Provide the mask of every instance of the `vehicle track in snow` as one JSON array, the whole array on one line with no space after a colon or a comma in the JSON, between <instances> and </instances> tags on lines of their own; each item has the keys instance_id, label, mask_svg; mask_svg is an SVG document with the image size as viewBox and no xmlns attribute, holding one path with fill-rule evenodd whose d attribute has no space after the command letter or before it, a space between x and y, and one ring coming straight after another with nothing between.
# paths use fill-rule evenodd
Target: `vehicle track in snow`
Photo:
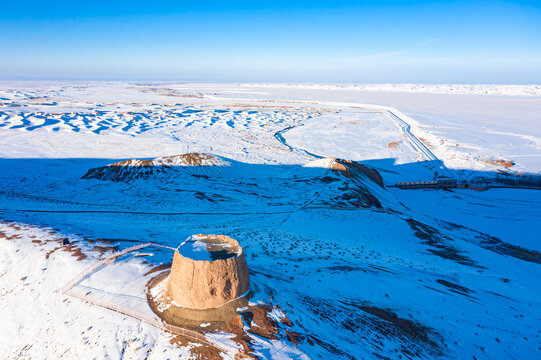
<instances>
[{"instance_id":1,"label":"vehicle track in snow","mask_svg":"<svg viewBox=\"0 0 541 360\"><path fill-rule=\"evenodd\" d=\"M441 160L437 158L435 154L418 138L411 132L411 127L408 123L398 116L391 110L382 110L382 114L397 124L400 128L403 134L404 134L416 151L422 154L426 157L428 161L432 161L441 163L440 169L444 172L447 177L456 178L457 174L451 171L445 166Z\"/></svg>"},{"instance_id":2,"label":"vehicle track in snow","mask_svg":"<svg viewBox=\"0 0 541 360\"><path fill-rule=\"evenodd\" d=\"M385 110L381 112L388 118L397 124L400 128L402 132L408 139L416 150L421 153L430 161L440 161L429 149L424 143L411 133L411 126L406 122L391 111L389 110Z\"/></svg>"}]
</instances>

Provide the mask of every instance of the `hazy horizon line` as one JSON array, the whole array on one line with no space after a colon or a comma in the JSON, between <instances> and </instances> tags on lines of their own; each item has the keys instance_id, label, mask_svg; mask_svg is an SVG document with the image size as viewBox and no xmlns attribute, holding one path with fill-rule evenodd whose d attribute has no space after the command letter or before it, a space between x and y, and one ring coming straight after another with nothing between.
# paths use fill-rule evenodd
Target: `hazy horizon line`
<instances>
[{"instance_id":1,"label":"hazy horizon line","mask_svg":"<svg viewBox=\"0 0 541 360\"><path fill-rule=\"evenodd\" d=\"M212 79L175 79L171 80L155 79L130 79L126 78L108 79L104 78L100 79L86 78L0 78L0 83L18 82L25 83L38 82L67 83L75 83L79 82L90 83L119 83L126 82L130 83L137 82L160 83L169 83L173 84L186 83L186 84L193 83L209 84L214 83L251 84L308 84L347 85L465 85L469 86L484 85L528 86L541 86L541 83L529 82L446 82L414 81L398 81L394 82L384 81L346 81L324 80L234 80Z\"/></svg>"}]
</instances>

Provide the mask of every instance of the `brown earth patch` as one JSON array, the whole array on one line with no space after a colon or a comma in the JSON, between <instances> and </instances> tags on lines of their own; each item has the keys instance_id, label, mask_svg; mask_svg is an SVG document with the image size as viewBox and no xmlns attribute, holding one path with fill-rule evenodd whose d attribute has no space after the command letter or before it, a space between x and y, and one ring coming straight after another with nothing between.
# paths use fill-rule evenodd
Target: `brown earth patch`
<instances>
[{"instance_id":1,"label":"brown earth patch","mask_svg":"<svg viewBox=\"0 0 541 360\"><path fill-rule=\"evenodd\" d=\"M119 246L105 246L95 245L91 248L96 251L102 256L107 253L110 252L114 252L119 250Z\"/></svg>"},{"instance_id":2,"label":"brown earth patch","mask_svg":"<svg viewBox=\"0 0 541 360\"><path fill-rule=\"evenodd\" d=\"M339 196L332 199L334 201L336 201L336 205L341 206L345 206L352 205L359 208L368 208L373 207L381 209L382 206L379 200L372 194L367 190L360 187L351 187L347 184L339 189L343 193Z\"/></svg>"},{"instance_id":3,"label":"brown earth patch","mask_svg":"<svg viewBox=\"0 0 541 360\"><path fill-rule=\"evenodd\" d=\"M7 240L20 239L22 236L18 234L9 235L6 233L2 231L0 231L0 237L1 237ZM14 230L19 231L21 230L21 227L13 223L5 221L3 221L2 224Z\"/></svg>"},{"instance_id":4,"label":"brown earth patch","mask_svg":"<svg viewBox=\"0 0 541 360\"><path fill-rule=\"evenodd\" d=\"M189 166L201 166L204 160L209 160L215 158L213 155L201 153L189 153L185 154L167 156L160 158L166 162L170 160L180 160L180 162ZM133 166L133 162L137 161L137 166L155 166L155 160L153 159L151 160L126 160L114 163L107 166Z\"/></svg>"},{"instance_id":5,"label":"brown earth patch","mask_svg":"<svg viewBox=\"0 0 541 360\"><path fill-rule=\"evenodd\" d=\"M307 335L306 340L308 344L312 346L317 345L334 355L353 360L356 360L356 357L344 351L330 343L317 337L313 335Z\"/></svg>"},{"instance_id":6,"label":"brown earth patch","mask_svg":"<svg viewBox=\"0 0 541 360\"><path fill-rule=\"evenodd\" d=\"M470 294L474 292L468 288L451 282L443 279L437 279L436 282L450 289L452 292L471 297Z\"/></svg>"},{"instance_id":7,"label":"brown earth patch","mask_svg":"<svg viewBox=\"0 0 541 360\"><path fill-rule=\"evenodd\" d=\"M252 340L248 334L244 330L244 325L242 317L240 315L236 315L223 329L225 332L235 335L232 339L234 341L241 347L240 353L245 355L249 358L256 358L249 354L254 350L252 346Z\"/></svg>"},{"instance_id":8,"label":"brown earth patch","mask_svg":"<svg viewBox=\"0 0 541 360\"><path fill-rule=\"evenodd\" d=\"M304 336L300 334L290 330L285 330L288 341L295 345L297 345L306 338Z\"/></svg>"},{"instance_id":9,"label":"brown earth patch","mask_svg":"<svg viewBox=\"0 0 541 360\"><path fill-rule=\"evenodd\" d=\"M73 244L68 244L70 245L62 245L51 250L46 253L45 258L48 259L54 253L58 250L62 249L64 251L69 253L73 256L79 261L86 259L87 259L87 257L78 246Z\"/></svg>"},{"instance_id":10,"label":"brown earth patch","mask_svg":"<svg viewBox=\"0 0 541 360\"><path fill-rule=\"evenodd\" d=\"M382 175L376 170L368 167L359 162L348 160L336 159L334 164L331 169L341 172L344 176L349 177L354 177L356 172L360 172L379 185L379 186L384 187Z\"/></svg>"},{"instance_id":11,"label":"brown earth patch","mask_svg":"<svg viewBox=\"0 0 541 360\"><path fill-rule=\"evenodd\" d=\"M424 138L420 137L419 136L419 140L423 142L428 148L433 149L434 149L434 148L431 142ZM457 145L458 147L458 144Z\"/></svg>"},{"instance_id":12,"label":"brown earth patch","mask_svg":"<svg viewBox=\"0 0 541 360\"><path fill-rule=\"evenodd\" d=\"M431 247L428 251L433 254L442 258L452 260L460 264L478 268L484 268L477 264L471 259L466 256L463 252L450 245L449 242L452 242L452 239L442 234L434 228L411 218L406 221L414 232L414 235L418 238L422 240L422 243Z\"/></svg>"},{"instance_id":13,"label":"brown earth patch","mask_svg":"<svg viewBox=\"0 0 541 360\"><path fill-rule=\"evenodd\" d=\"M396 149L402 141L394 141L396 142L391 142L387 144L387 147L391 149Z\"/></svg>"},{"instance_id":14,"label":"brown earth patch","mask_svg":"<svg viewBox=\"0 0 541 360\"><path fill-rule=\"evenodd\" d=\"M45 258L48 259L52 254L61 249L64 251L71 253L71 255L77 258L77 260L83 260L87 258L87 257L78 246L72 243L66 245L62 245L65 238L56 238L52 239L37 239L30 241L33 243L38 245L42 245L48 243L59 243L60 245L51 250L46 253ZM10 236L0 230L0 237L1 237L7 240L18 239L22 238L22 236L17 234ZM2 223L13 229L17 231L21 231L23 227L8 222ZM49 231L48 234L54 236L58 235L57 233ZM28 226L32 227L31 225Z\"/></svg>"},{"instance_id":15,"label":"brown earth patch","mask_svg":"<svg viewBox=\"0 0 541 360\"><path fill-rule=\"evenodd\" d=\"M379 308L374 306L359 306L360 309L366 312L383 320L387 321L391 323L399 329L410 336L421 340L434 346L437 345L431 341L428 335L431 331L429 328L422 325L413 321L401 318L395 313L388 309Z\"/></svg>"},{"instance_id":16,"label":"brown earth patch","mask_svg":"<svg viewBox=\"0 0 541 360\"><path fill-rule=\"evenodd\" d=\"M219 158L211 154L201 153L188 153L179 155L166 156L150 160L146 159L141 160L135 159L125 160L104 166L90 169L82 176L82 179L92 179L109 180L117 182L134 180L139 179L145 179L165 173L169 171L174 167L179 165L186 166L215 166L223 163Z\"/></svg>"},{"instance_id":17,"label":"brown earth patch","mask_svg":"<svg viewBox=\"0 0 541 360\"><path fill-rule=\"evenodd\" d=\"M245 311L241 314L243 319L250 328L248 332L262 337L268 339L276 340L279 331L277 322L268 316L267 315L272 311L272 307L267 304L256 306L250 306L248 310Z\"/></svg>"},{"instance_id":18,"label":"brown earth patch","mask_svg":"<svg viewBox=\"0 0 541 360\"><path fill-rule=\"evenodd\" d=\"M218 348L209 346L201 343L195 342L190 340L184 336L180 335L173 335L171 339L169 340L170 344L179 346L180 347L186 347L190 346L190 352L191 358L199 360L222 360L224 352Z\"/></svg>"},{"instance_id":19,"label":"brown earth patch","mask_svg":"<svg viewBox=\"0 0 541 360\"><path fill-rule=\"evenodd\" d=\"M170 292L167 286L161 285L165 292L156 299L151 293L150 289L167 280L168 272L164 272L151 279L147 284L147 299L152 310L166 323L186 328L201 334L212 332L224 332L234 335L231 339L240 346L240 351L235 358L242 359L257 359L250 334L256 335L267 339L276 340L282 338L300 339L301 335L291 332L281 336L282 324L289 327L294 324L285 316L277 321L268 316L271 311L279 307L268 304L258 305L249 305L248 299L242 298L218 308L203 310L184 309L171 304L169 308L160 310L158 301L164 303L172 300ZM175 336L174 341L181 346L195 341L181 336ZM209 355L204 351L202 356L215 356L214 349ZM208 344L199 343L199 348L209 347ZM204 327L199 326L203 323L208 324Z\"/></svg>"},{"instance_id":20,"label":"brown earth patch","mask_svg":"<svg viewBox=\"0 0 541 360\"><path fill-rule=\"evenodd\" d=\"M446 223L446 226L451 229L459 229L470 233L464 240L477 245L485 249L499 254L513 257L524 261L541 264L541 252L534 250L523 248L519 246L507 243L496 237L464 226L452 223Z\"/></svg>"},{"instance_id":21,"label":"brown earth patch","mask_svg":"<svg viewBox=\"0 0 541 360\"><path fill-rule=\"evenodd\" d=\"M346 299L334 300L302 296L300 300L310 313L318 317L320 322L331 323L335 326L344 330L348 335L341 335L346 342L364 344L365 350L380 358L388 358L383 338L398 346L396 358L403 356L407 358L434 358L442 355L441 344L435 341L441 339L440 335L434 330L415 321L402 318L389 309L384 309L363 301L352 299ZM344 358L355 359L356 357L344 352L339 346L340 341L336 342L331 338L323 340L314 334L306 335L306 341L312 345L316 344L334 356Z\"/></svg>"},{"instance_id":22,"label":"brown earth patch","mask_svg":"<svg viewBox=\"0 0 541 360\"><path fill-rule=\"evenodd\" d=\"M154 273L166 270L169 270L171 267L172 263L168 262L170 263L167 263L156 266L153 267L144 274L144 276L147 276Z\"/></svg>"},{"instance_id":23,"label":"brown earth patch","mask_svg":"<svg viewBox=\"0 0 541 360\"><path fill-rule=\"evenodd\" d=\"M504 167L509 168L515 165L515 162L511 160L498 159L494 159L488 158L490 159L484 159L483 162L494 166L500 166Z\"/></svg>"}]
</instances>

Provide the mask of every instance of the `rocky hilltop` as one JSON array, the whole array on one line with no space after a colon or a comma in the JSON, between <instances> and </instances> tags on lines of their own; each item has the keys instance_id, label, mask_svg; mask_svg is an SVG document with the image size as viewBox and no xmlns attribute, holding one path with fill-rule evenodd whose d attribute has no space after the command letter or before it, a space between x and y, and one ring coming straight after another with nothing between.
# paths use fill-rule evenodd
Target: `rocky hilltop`
<instances>
[{"instance_id":1,"label":"rocky hilltop","mask_svg":"<svg viewBox=\"0 0 541 360\"><path fill-rule=\"evenodd\" d=\"M81 178L83 179L93 179L108 180L118 182L152 178L161 174L190 167L230 166L230 163L215 155L204 153L187 153L189 154L176 155L161 157L149 160L140 160L136 159L126 160L100 167L91 169Z\"/></svg>"},{"instance_id":2,"label":"rocky hilltop","mask_svg":"<svg viewBox=\"0 0 541 360\"><path fill-rule=\"evenodd\" d=\"M330 170L333 177L327 181L337 182L338 186L332 187L332 190L328 191L328 200L321 199L323 202L336 208L343 207L355 207L366 208L370 207L383 208L382 200L389 201L389 195L385 189L383 179L378 171L359 162L355 161L326 157L308 163L303 166L306 168L322 168Z\"/></svg>"},{"instance_id":3,"label":"rocky hilltop","mask_svg":"<svg viewBox=\"0 0 541 360\"><path fill-rule=\"evenodd\" d=\"M339 172L343 175L347 177L353 177L358 176L361 174L367 177L374 182L383 188L384 186L383 179L378 171L363 164L357 161L347 160L329 157L325 157L308 163L304 167L320 167Z\"/></svg>"},{"instance_id":4,"label":"rocky hilltop","mask_svg":"<svg viewBox=\"0 0 541 360\"><path fill-rule=\"evenodd\" d=\"M205 153L193 153L158 158L151 160L126 160L89 170L81 179L96 179L121 183L131 183L130 187L139 187L146 206L152 203L147 195L151 190L158 202L166 198L171 211L176 211L172 205L182 203L189 204L192 209L196 206L202 211L224 211L224 206L239 211L243 206L246 210L255 208L260 211L265 208L280 205L340 208L386 208L396 205L392 197L385 189L383 179L378 171L359 162L328 157L315 160L301 166L293 165L267 165L244 163ZM134 181L140 179L149 181L140 182ZM163 203L159 209L163 211Z\"/></svg>"}]
</instances>

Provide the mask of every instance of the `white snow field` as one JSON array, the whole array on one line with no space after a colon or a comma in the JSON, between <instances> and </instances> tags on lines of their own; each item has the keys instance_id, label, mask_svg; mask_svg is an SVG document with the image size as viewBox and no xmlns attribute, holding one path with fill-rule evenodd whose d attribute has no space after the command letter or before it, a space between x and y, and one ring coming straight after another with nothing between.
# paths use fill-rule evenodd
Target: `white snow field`
<instances>
[{"instance_id":1,"label":"white snow field","mask_svg":"<svg viewBox=\"0 0 541 360\"><path fill-rule=\"evenodd\" d=\"M541 190L541 86L484 85L402 85L97 83L0 83L0 314L2 321L0 359L83 358L138 359L208 358L319 359L537 359L541 357ZM206 332L210 323L201 323L201 331L221 352L210 351L199 341L181 337L139 320L62 293L61 289L81 272L117 250L151 242L165 247L150 246L129 254L85 277L72 289L126 307L150 317L155 316L147 302L147 284L172 258L172 251L193 234L223 234L238 240L246 255L251 278L250 306L269 304L265 322L245 308L239 308L242 334ZM395 186L399 182L433 181L454 178L461 187L405 189ZM271 321L275 332L257 331ZM462 185L467 181L476 185L477 191Z\"/></svg>"}]
</instances>

